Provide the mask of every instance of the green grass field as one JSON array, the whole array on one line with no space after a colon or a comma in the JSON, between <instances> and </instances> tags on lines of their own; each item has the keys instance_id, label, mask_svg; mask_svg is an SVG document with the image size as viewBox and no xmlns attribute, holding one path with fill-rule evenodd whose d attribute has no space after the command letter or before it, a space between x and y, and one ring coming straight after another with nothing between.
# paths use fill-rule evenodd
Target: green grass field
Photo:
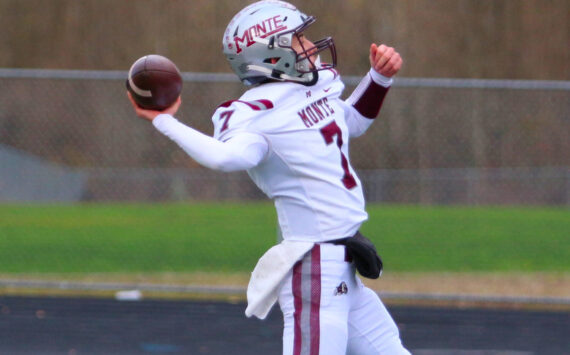
<instances>
[{"instance_id":1,"label":"green grass field","mask_svg":"<svg viewBox=\"0 0 570 355\"><path fill-rule=\"evenodd\" d=\"M191 204L148 204L0 205L0 273L98 273L102 272L125 273L166 272L249 272L266 249L276 242L276 216L271 203L195 203ZM362 231L374 241L385 262L387 270L404 272L570 272L570 211L564 208L458 207L433 207L376 205L370 204L368 208L370 220L363 225Z\"/></svg>"}]
</instances>

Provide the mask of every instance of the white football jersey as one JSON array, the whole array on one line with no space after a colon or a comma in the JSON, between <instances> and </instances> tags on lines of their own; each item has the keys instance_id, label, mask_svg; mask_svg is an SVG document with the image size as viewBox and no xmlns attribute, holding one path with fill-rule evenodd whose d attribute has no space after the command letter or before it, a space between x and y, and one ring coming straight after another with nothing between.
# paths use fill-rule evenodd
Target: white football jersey
<instances>
[{"instance_id":1,"label":"white football jersey","mask_svg":"<svg viewBox=\"0 0 570 355\"><path fill-rule=\"evenodd\" d=\"M269 143L269 152L263 161L247 172L255 183L268 197L274 200L283 239L317 242L352 236L367 218L361 183L350 164L349 155L349 127L347 123L351 115L357 115L356 110L339 98L345 86L335 70L320 71L318 84L311 86L288 82L268 83L249 90L239 99L222 104L216 111L212 118L214 125L214 138L225 142L241 132L250 132L262 135Z\"/></svg>"}]
</instances>

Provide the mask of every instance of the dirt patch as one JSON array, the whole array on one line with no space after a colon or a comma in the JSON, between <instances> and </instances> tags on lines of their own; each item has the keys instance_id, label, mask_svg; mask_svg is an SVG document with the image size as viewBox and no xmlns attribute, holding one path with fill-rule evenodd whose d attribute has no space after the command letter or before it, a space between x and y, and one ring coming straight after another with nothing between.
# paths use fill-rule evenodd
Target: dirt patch
<instances>
[{"instance_id":1,"label":"dirt patch","mask_svg":"<svg viewBox=\"0 0 570 355\"><path fill-rule=\"evenodd\" d=\"M362 279L366 285L379 292L438 294L470 295L485 296L516 297L541 297L570 298L570 273L534 273L530 274L496 273L392 273L384 275L377 280Z\"/></svg>"}]
</instances>

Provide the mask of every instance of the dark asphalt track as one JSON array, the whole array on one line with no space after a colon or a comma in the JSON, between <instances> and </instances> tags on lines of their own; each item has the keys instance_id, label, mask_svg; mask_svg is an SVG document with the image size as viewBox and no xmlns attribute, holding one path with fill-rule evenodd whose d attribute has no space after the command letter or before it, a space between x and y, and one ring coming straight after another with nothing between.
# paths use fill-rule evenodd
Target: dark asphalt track
<instances>
[{"instance_id":1,"label":"dark asphalt track","mask_svg":"<svg viewBox=\"0 0 570 355\"><path fill-rule=\"evenodd\" d=\"M139 301L118 301L113 299L6 297L0 296L0 354L203 354L280 355L282 321L280 312L275 307L266 321L247 319L244 315L244 304L209 302L143 300ZM570 312L489 310L485 309L458 309L407 307L388 307L400 328L404 343L414 354L423 355L445 354L476 355L525 355L536 354L557 355L570 354Z\"/></svg>"}]
</instances>

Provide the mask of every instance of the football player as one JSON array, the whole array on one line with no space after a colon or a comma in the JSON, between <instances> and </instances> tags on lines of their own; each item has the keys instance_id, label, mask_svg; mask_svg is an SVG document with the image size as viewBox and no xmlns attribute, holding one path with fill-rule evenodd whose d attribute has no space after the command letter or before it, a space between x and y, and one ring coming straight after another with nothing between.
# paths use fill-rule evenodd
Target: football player
<instances>
[{"instance_id":1,"label":"football player","mask_svg":"<svg viewBox=\"0 0 570 355\"><path fill-rule=\"evenodd\" d=\"M367 218L362 184L350 163L349 140L365 133L377 116L395 75L403 65L398 51L385 45L371 44L368 54L371 68L347 100L340 99L344 86L336 69L336 53L332 37L314 41L304 33L315 20L287 2L267 0L251 4L234 16L223 35L223 51L232 69L248 89L239 99L225 102L217 108L212 118L215 133L213 137L207 136L173 118L181 103L180 99L171 107L161 112L141 109L130 99L138 116L151 121L155 128L174 141L191 157L208 168L224 171L246 170L257 186L274 201L283 241L268 251L258 262L248 286L248 306L245 313L264 319L275 302L279 303L284 316L283 355L383 354L390 355L409 354L401 342L397 326L376 293L363 285L355 271L357 267L362 276L378 277L382 266L373 246L357 231ZM366 266L373 268L369 276Z\"/></svg>"}]
</instances>

